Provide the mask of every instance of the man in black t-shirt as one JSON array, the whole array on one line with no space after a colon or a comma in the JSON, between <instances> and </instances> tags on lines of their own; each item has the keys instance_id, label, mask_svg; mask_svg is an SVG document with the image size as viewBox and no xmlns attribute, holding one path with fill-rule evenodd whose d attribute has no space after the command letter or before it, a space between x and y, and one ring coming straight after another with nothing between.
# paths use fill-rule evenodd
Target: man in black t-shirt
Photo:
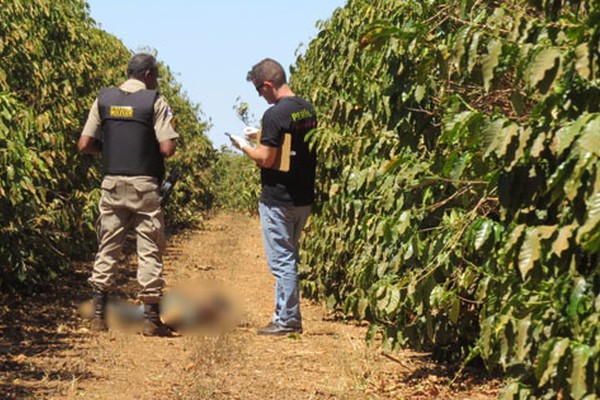
<instances>
[{"instance_id":1,"label":"man in black t-shirt","mask_svg":"<svg viewBox=\"0 0 600 400\"><path fill-rule=\"evenodd\" d=\"M312 106L309 102L295 95L287 84L285 72L279 63L271 59L264 59L253 67L246 78L255 86L257 92L270 104L274 104L263 115L260 139L256 147L252 147L244 137L231 136L232 144L254 160L261 169L261 195L259 203L259 210L265 253L270 270L275 277L275 310L271 321L267 326L258 329L257 333L261 335L283 335L302 332L302 321L299 303L299 282L297 267L299 253L298 244L302 230L309 216L314 198L314 191L316 156L307 143L307 134L317 126L316 115ZM283 158L289 157L289 167L279 168ZM283 150L286 140L290 146L289 154Z\"/></svg>"}]
</instances>

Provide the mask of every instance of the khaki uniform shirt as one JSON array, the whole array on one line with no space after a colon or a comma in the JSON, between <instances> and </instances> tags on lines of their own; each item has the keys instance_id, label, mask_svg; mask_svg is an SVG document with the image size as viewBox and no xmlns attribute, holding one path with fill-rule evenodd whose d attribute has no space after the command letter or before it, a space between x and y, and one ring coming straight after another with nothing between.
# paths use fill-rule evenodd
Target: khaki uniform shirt
<instances>
[{"instance_id":1,"label":"khaki uniform shirt","mask_svg":"<svg viewBox=\"0 0 600 400\"><path fill-rule=\"evenodd\" d=\"M159 95L154 105L154 128L158 142L179 137L179 135L173 127L173 116L171 110L163 96ZM101 120L98 108L98 100L96 99L91 108L85 125L81 134L83 136L90 136L102 141ZM146 89L145 83L136 79L129 79L119 87L123 91L131 93Z\"/></svg>"}]
</instances>

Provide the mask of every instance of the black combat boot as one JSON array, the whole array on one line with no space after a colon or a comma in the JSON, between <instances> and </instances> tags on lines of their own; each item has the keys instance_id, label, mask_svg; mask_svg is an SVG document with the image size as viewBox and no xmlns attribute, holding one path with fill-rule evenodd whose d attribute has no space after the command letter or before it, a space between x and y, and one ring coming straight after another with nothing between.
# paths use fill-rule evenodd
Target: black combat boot
<instances>
[{"instance_id":1,"label":"black combat boot","mask_svg":"<svg viewBox=\"0 0 600 400\"><path fill-rule=\"evenodd\" d=\"M160 318L159 309L159 303L155 303L151 304L144 304L144 315L143 336L155 336L168 337L173 336L171 329L162 322Z\"/></svg>"},{"instance_id":2,"label":"black combat boot","mask_svg":"<svg viewBox=\"0 0 600 400\"><path fill-rule=\"evenodd\" d=\"M91 320L91 324L90 329L93 331L100 332L107 331L108 329L105 319L105 313L107 298L107 293L105 292L95 290L92 297L93 301L94 312Z\"/></svg>"}]
</instances>

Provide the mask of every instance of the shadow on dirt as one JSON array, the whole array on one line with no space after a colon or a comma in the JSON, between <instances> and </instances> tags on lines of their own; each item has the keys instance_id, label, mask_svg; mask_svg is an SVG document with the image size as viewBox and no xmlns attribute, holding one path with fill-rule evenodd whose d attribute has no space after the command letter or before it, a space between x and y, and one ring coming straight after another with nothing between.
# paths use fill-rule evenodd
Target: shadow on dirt
<instances>
[{"instance_id":1,"label":"shadow on dirt","mask_svg":"<svg viewBox=\"0 0 600 400\"><path fill-rule=\"evenodd\" d=\"M0 399L11 399L36 398L59 395L80 380L90 379L94 377L92 366L85 365L77 355L70 357L66 355L75 344L81 341L89 340L90 334L86 328L88 323L80 316L79 306L91 298L91 289L87 281L90 276L92 261L74 263L73 269L51 282L24 293L20 291L0 294ZM130 293L135 293L136 277L135 249L131 244L126 242L116 275L117 293L112 294L123 298L131 297Z\"/></svg>"},{"instance_id":2,"label":"shadow on dirt","mask_svg":"<svg viewBox=\"0 0 600 400\"><path fill-rule=\"evenodd\" d=\"M37 288L35 293L21 293L1 294L0 325L0 391L2 398L17 399L36 396L44 382L53 381L67 382L92 374L91 371L82 371L80 366L57 358L59 353L69 348L71 343L81 339L84 334L78 332L80 321L77 314L77 305L90 293L86 280L88 275L83 266L78 266L66 276L42 287Z\"/></svg>"}]
</instances>

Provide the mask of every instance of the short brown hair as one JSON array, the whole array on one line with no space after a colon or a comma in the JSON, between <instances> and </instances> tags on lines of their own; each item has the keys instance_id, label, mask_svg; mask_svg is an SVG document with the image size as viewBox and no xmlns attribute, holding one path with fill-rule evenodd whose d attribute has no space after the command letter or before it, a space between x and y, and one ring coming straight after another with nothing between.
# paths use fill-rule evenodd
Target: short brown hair
<instances>
[{"instance_id":1,"label":"short brown hair","mask_svg":"<svg viewBox=\"0 0 600 400\"><path fill-rule=\"evenodd\" d=\"M286 74L280 63L270 58L266 58L254 65L247 75L247 81L258 83L261 83L265 81L272 81L275 87L279 87L282 85L287 83Z\"/></svg>"}]
</instances>

